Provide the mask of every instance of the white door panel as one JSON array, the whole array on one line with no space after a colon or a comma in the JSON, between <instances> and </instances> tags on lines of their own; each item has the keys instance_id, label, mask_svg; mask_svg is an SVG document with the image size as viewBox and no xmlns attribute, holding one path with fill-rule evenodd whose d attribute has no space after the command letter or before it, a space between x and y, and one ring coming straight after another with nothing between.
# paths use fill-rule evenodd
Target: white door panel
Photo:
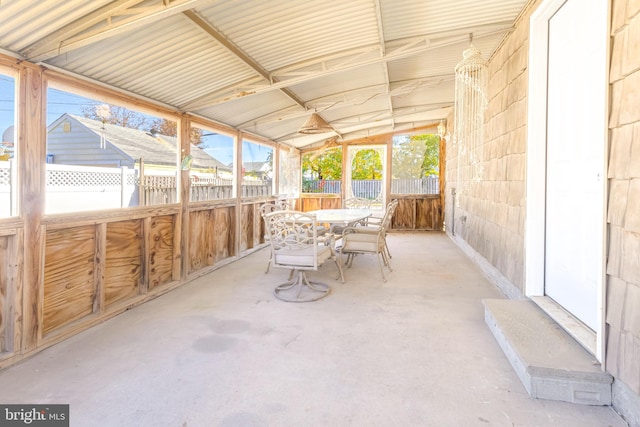
<instances>
[{"instance_id":1,"label":"white door panel","mask_svg":"<svg viewBox=\"0 0 640 427\"><path fill-rule=\"evenodd\" d=\"M603 197L603 175L605 102L602 70L604 34L593 29L601 27L601 10L580 0L568 0L549 21L546 168L545 271L545 293L592 329L597 329L598 315L597 300L602 249ZM603 87L601 92L593 89Z\"/></svg>"}]
</instances>

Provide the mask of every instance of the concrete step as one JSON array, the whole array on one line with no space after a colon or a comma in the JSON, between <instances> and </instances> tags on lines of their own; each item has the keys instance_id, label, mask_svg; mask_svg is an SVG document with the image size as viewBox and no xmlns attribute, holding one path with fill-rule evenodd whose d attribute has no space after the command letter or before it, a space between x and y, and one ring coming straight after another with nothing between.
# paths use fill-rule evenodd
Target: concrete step
<instances>
[{"instance_id":1,"label":"concrete step","mask_svg":"<svg viewBox=\"0 0 640 427\"><path fill-rule=\"evenodd\" d=\"M597 360L569 335L533 302L524 300L484 299L485 313L485 320L508 359L531 397L543 399L556 400L589 405L611 405L612 386L613 378L610 374L603 372Z\"/></svg>"}]
</instances>

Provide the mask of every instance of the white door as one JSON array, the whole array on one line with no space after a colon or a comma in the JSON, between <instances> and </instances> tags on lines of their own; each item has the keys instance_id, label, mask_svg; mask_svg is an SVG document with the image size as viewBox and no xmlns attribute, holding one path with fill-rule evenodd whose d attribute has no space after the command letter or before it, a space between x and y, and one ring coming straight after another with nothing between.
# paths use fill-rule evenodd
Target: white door
<instances>
[{"instance_id":1,"label":"white door","mask_svg":"<svg viewBox=\"0 0 640 427\"><path fill-rule=\"evenodd\" d=\"M563 4L549 20L547 103L545 237L544 293L550 297L593 330L598 330L598 299L603 249L603 222L604 174L606 101L603 80L604 55L603 44L607 39L606 28L602 28L602 7L594 7L595 3L581 0L569 0Z\"/></svg>"}]
</instances>

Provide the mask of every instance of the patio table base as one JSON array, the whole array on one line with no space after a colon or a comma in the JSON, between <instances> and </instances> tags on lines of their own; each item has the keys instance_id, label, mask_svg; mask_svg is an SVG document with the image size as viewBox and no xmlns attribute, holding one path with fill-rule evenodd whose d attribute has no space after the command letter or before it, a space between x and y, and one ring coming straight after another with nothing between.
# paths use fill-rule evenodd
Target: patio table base
<instances>
[{"instance_id":1,"label":"patio table base","mask_svg":"<svg viewBox=\"0 0 640 427\"><path fill-rule=\"evenodd\" d=\"M330 286L324 283L315 281L311 281L307 279L305 270L293 270L292 275L293 277L288 281L277 286L274 290L274 295L279 299L286 302L308 302L320 299L328 295L331 290Z\"/></svg>"}]
</instances>

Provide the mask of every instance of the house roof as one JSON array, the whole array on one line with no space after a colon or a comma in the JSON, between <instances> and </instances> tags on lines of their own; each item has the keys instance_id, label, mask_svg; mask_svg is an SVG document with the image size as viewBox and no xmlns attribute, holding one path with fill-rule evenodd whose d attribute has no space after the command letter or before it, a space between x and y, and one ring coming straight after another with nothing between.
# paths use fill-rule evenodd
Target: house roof
<instances>
[{"instance_id":1,"label":"house roof","mask_svg":"<svg viewBox=\"0 0 640 427\"><path fill-rule=\"evenodd\" d=\"M244 170L245 173L254 172L261 172L265 169L263 169L267 163L265 162L243 162L243 166Z\"/></svg>"},{"instance_id":2,"label":"house roof","mask_svg":"<svg viewBox=\"0 0 640 427\"><path fill-rule=\"evenodd\" d=\"M69 118L79 123L100 137L104 126L105 140L134 160L144 159L145 163L163 165L176 165L176 154L177 138L158 134L153 135L146 131L124 127L107 123L103 124L99 121L66 113L49 126L52 128L65 119ZM225 170L229 170L229 167L220 162L195 145L191 143L191 153L193 160L192 167Z\"/></svg>"},{"instance_id":3,"label":"house roof","mask_svg":"<svg viewBox=\"0 0 640 427\"><path fill-rule=\"evenodd\" d=\"M435 124L449 115L454 104L454 69L472 42L487 60L513 28L514 23L531 0L254 0L232 1L200 0L65 0L21 0L0 3L0 49L21 59L105 85L175 110L216 121L271 140L298 147L319 144L332 137L348 140ZM312 112L318 112L336 131L307 136L296 132Z\"/></svg>"}]
</instances>

